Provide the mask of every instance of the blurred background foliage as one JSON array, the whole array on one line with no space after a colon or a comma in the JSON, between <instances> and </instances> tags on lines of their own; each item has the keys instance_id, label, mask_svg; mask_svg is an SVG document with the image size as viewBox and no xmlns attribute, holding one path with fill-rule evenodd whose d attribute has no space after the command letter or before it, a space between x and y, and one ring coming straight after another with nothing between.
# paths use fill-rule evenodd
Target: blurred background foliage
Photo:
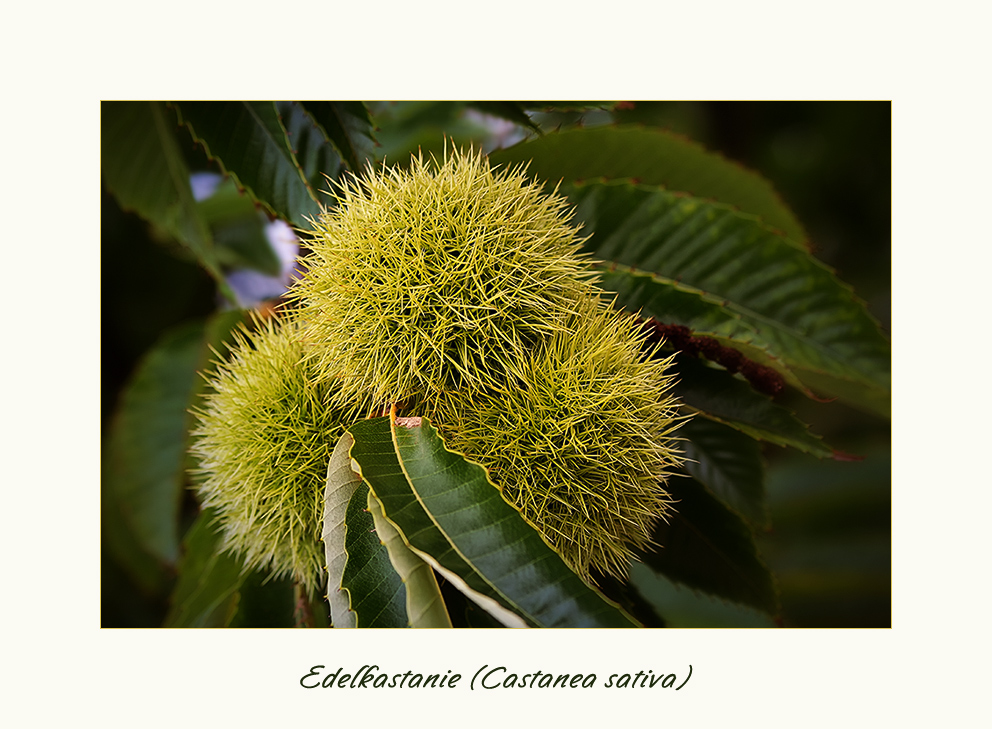
<instances>
[{"instance_id":1,"label":"blurred background foliage","mask_svg":"<svg viewBox=\"0 0 992 729\"><path fill-rule=\"evenodd\" d=\"M766 176L808 230L815 256L831 267L865 302L886 333L890 331L891 108L889 102L683 102L624 101L608 110L535 112L522 119L500 102L367 102L376 130L375 159L398 163L419 148L440 153L444 134L457 143L474 142L487 151L518 142L538 127L545 130L578 123L588 126L617 122L664 128L684 135ZM760 552L776 578L781 594L782 616L778 624L790 627L889 627L891 618L890 422L836 402L817 403L790 389L778 399L836 449L864 457L859 461L822 461L798 452L761 444L768 467L767 494L772 526L759 537ZM122 209L104 187L101 200L101 424L105 437L123 390L147 350L170 330L181 352L182 325L193 326L218 311L217 283L169 235ZM129 538L127 523L104 482L102 505L102 623L104 627L156 627L168 622L178 555L150 555ZM672 627L775 626L769 616L688 590L635 565L631 581ZM253 590L250 584L242 586L238 625L293 625L288 600L272 601L273 590ZM191 171L219 172L178 123L175 130ZM180 536L192 523L198 508L189 491L180 507Z\"/></svg>"}]
</instances>

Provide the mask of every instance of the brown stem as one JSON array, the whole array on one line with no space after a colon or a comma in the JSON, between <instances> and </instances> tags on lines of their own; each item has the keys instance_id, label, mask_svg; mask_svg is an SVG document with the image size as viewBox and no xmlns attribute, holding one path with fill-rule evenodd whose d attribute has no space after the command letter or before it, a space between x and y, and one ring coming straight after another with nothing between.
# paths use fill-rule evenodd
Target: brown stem
<instances>
[{"instance_id":1,"label":"brown stem","mask_svg":"<svg viewBox=\"0 0 992 729\"><path fill-rule=\"evenodd\" d=\"M300 583L294 582L294 596L295 604L294 617L295 627L300 628L313 628L315 623L311 603Z\"/></svg>"}]
</instances>

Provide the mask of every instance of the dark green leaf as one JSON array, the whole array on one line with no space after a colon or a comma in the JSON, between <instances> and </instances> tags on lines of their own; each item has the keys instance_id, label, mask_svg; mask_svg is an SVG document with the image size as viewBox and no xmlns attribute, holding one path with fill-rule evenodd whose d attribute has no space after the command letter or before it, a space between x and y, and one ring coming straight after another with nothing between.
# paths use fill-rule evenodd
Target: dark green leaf
<instances>
[{"instance_id":1,"label":"dark green leaf","mask_svg":"<svg viewBox=\"0 0 992 729\"><path fill-rule=\"evenodd\" d=\"M764 468L758 443L740 431L706 418L696 416L680 427L679 435L685 438L686 470L726 505L755 524L765 526L769 520L765 501Z\"/></svg>"},{"instance_id":2,"label":"dark green leaf","mask_svg":"<svg viewBox=\"0 0 992 729\"><path fill-rule=\"evenodd\" d=\"M360 101L306 101L300 102L321 128L326 136L333 144L350 169L357 173L362 171L367 161L373 159L375 142L372 129L372 123L367 107Z\"/></svg>"},{"instance_id":3,"label":"dark green leaf","mask_svg":"<svg viewBox=\"0 0 992 729\"><path fill-rule=\"evenodd\" d=\"M329 462L325 501L323 538L328 562L328 595L335 627L452 627L432 569L405 545L401 536L382 513L380 504L352 469L350 451L354 442L351 434L346 432L336 445Z\"/></svg>"},{"instance_id":4,"label":"dark green leaf","mask_svg":"<svg viewBox=\"0 0 992 729\"><path fill-rule=\"evenodd\" d=\"M350 452L354 441L350 433L345 433L338 441L329 460L325 496L322 538L325 546L328 574L328 597L331 623L338 628L371 627L406 627L405 590L402 580L391 565L388 554L376 534L373 518L367 509L369 491L352 468Z\"/></svg>"},{"instance_id":5,"label":"dark green leaf","mask_svg":"<svg viewBox=\"0 0 992 729\"><path fill-rule=\"evenodd\" d=\"M214 314L206 320L204 332L204 339L198 371L201 375L196 379L195 395L199 396L206 388L206 379L215 369L218 358L224 357L228 346L234 343L234 334L241 324L246 322L246 311L241 309L232 309Z\"/></svg>"},{"instance_id":6,"label":"dark green leaf","mask_svg":"<svg viewBox=\"0 0 992 729\"><path fill-rule=\"evenodd\" d=\"M745 212L759 216L769 225L781 231L797 245L807 241L805 231L768 182L758 175L680 136L658 129L631 127L604 126L600 127L571 129L521 143L510 148L492 153L489 160L501 164L530 162L528 174L553 186L563 179L566 184L577 180L630 179L734 206Z\"/></svg>"},{"instance_id":7,"label":"dark green leaf","mask_svg":"<svg viewBox=\"0 0 992 729\"><path fill-rule=\"evenodd\" d=\"M510 121L518 125L523 126L537 133L542 134L540 129L524 111L522 107L518 102L508 101L476 101L470 102L469 106L489 115Z\"/></svg>"},{"instance_id":8,"label":"dark green leaf","mask_svg":"<svg viewBox=\"0 0 992 729\"><path fill-rule=\"evenodd\" d=\"M454 628L497 628L501 629L506 627L468 597L451 583L441 577L438 584Z\"/></svg>"},{"instance_id":9,"label":"dark green leaf","mask_svg":"<svg viewBox=\"0 0 992 729\"><path fill-rule=\"evenodd\" d=\"M811 384L810 375L817 375L817 384L830 396L850 396L850 388L876 394L870 405L886 412L890 385L890 351L888 343L862 302L823 265L750 216L742 215L727 207L657 189L623 183L574 185L571 196L577 205L576 215L591 236L588 247L596 257L654 274L662 282L698 292L710 302L718 302L754 332L751 336L738 323L725 319L718 325L737 328L733 335L766 350L805 383ZM665 311L657 310L658 319L664 322ZM849 383L847 390L832 383ZM854 404L865 405L862 397Z\"/></svg>"},{"instance_id":10,"label":"dark green leaf","mask_svg":"<svg viewBox=\"0 0 992 729\"><path fill-rule=\"evenodd\" d=\"M188 410L196 384L196 371L203 353L204 323L198 322L169 331L144 358L124 390L108 435L107 476L125 520L144 549L165 563L174 563L178 556L179 544L178 517L183 492Z\"/></svg>"},{"instance_id":11,"label":"dark green leaf","mask_svg":"<svg viewBox=\"0 0 992 729\"><path fill-rule=\"evenodd\" d=\"M822 458L834 456L833 451L829 448L789 411L753 389L748 383L724 370L710 366L699 360L681 353L674 361L678 379L672 389L685 405L711 419L728 425L752 437L784 446L790 446Z\"/></svg>"},{"instance_id":12,"label":"dark green leaf","mask_svg":"<svg viewBox=\"0 0 992 729\"><path fill-rule=\"evenodd\" d=\"M373 433L364 438L372 443L371 447L359 445L357 452L364 454L363 476L367 479L374 477L379 485L376 495L389 519L395 524L399 518L404 520L406 534L410 524L415 521L426 527L415 533L413 543L407 537L407 543L426 559L453 584L502 622L512 627L526 627L527 623L513 611L510 603L487 581L470 566L439 529L433 527L430 518L411 491L403 478L389 468L395 456L391 451L391 441L376 443L373 439L377 434ZM331 541L325 536L328 552L329 569L333 575L335 571L331 550ZM360 422L357 426L360 435L364 426ZM390 484L395 481L394 489L386 491ZM352 446L352 458L359 458ZM328 487L328 498L330 502L332 490ZM347 441L343 436L339 447ZM332 463L338 458L336 454L332 458ZM353 434L349 432L347 436L351 439Z\"/></svg>"},{"instance_id":13,"label":"dark green leaf","mask_svg":"<svg viewBox=\"0 0 992 729\"><path fill-rule=\"evenodd\" d=\"M172 596L170 609L165 621L164 627L225 627L230 624L237 610L240 588L244 580L241 563L233 557L219 552L220 537L214 525L215 513L206 509L199 516L184 539L184 554L178 566L179 578Z\"/></svg>"},{"instance_id":14,"label":"dark green leaf","mask_svg":"<svg viewBox=\"0 0 992 729\"><path fill-rule=\"evenodd\" d=\"M631 567L629 584L644 596L645 600L664 616L666 626L672 628L777 628L776 620L764 612L703 593L675 583L640 563L635 562Z\"/></svg>"},{"instance_id":15,"label":"dark green leaf","mask_svg":"<svg viewBox=\"0 0 992 729\"><path fill-rule=\"evenodd\" d=\"M383 506L386 516L399 527L405 539L417 552L435 561L446 578L466 584L500 604L504 613L512 611L524 617L529 624L548 627L633 627L635 623L569 570L532 527L502 497L483 468L448 450L429 422L394 425L386 417L361 421L349 429L355 439L351 455L361 468L362 475ZM481 583L482 591L473 586Z\"/></svg>"},{"instance_id":16,"label":"dark green leaf","mask_svg":"<svg viewBox=\"0 0 992 729\"><path fill-rule=\"evenodd\" d=\"M206 326L194 324L167 334L157 347L151 349L124 390L104 443L101 467L101 530L104 549L144 593L153 595L163 593L171 580L170 572L176 558L178 503L182 495L182 470L192 464L184 456L186 449L185 429L190 398L183 403L185 391L194 400L206 383L194 374L191 364L201 371L209 368L209 346L219 348L241 316L240 310L217 315L207 320ZM198 327L205 332L197 345L194 333Z\"/></svg>"},{"instance_id":17,"label":"dark green leaf","mask_svg":"<svg viewBox=\"0 0 992 729\"><path fill-rule=\"evenodd\" d=\"M367 495L368 512L372 515L376 533L388 553L390 562L404 585L406 597L406 613L409 626L413 628L451 628L452 624L442 597L433 571L430 566L405 544L401 535L383 514L381 504L371 492L366 489Z\"/></svg>"},{"instance_id":18,"label":"dark green leaf","mask_svg":"<svg viewBox=\"0 0 992 729\"><path fill-rule=\"evenodd\" d=\"M611 575L597 574L595 576L596 582L603 594L615 602L644 626L650 628L661 628L668 627L665 619L656 611L654 606L641 595L633 586L628 578L622 580Z\"/></svg>"},{"instance_id":19,"label":"dark green leaf","mask_svg":"<svg viewBox=\"0 0 992 729\"><path fill-rule=\"evenodd\" d=\"M124 209L132 210L174 237L194 254L199 263L215 278L222 293L233 302L235 297L222 276L208 228L198 213L189 182L190 173L175 136L174 124L160 102L104 102L101 106L101 171L106 185Z\"/></svg>"},{"instance_id":20,"label":"dark green leaf","mask_svg":"<svg viewBox=\"0 0 992 729\"><path fill-rule=\"evenodd\" d=\"M364 484L360 484L349 501L345 521L347 526L345 546L347 558L342 577L342 586L350 596L350 610L354 615L355 627L370 628L407 628L406 591L403 581L391 563L389 555L376 532L373 518L367 507L370 489Z\"/></svg>"},{"instance_id":21,"label":"dark green leaf","mask_svg":"<svg viewBox=\"0 0 992 729\"><path fill-rule=\"evenodd\" d=\"M654 544L660 545L653 551L641 556L641 561L653 570L690 587L774 614L778 612L778 601L772 576L758 555L752 533L744 521L724 506L691 478L676 478L669 481L670 491L677 500L675 511L668 523L660 522L653 537Z\"/></svg>"},{"instance_id":22,"label":"dark green leaf","mask_svg":"<svg viewBox=\"0 0 992 729\"><path fill-rule=\"evenodd\" d=\"M785 364L768 351L768 345L761 340L754 325L728 307L726 301L672 280L664 279L654 274L636 271L626 266L612 264L602 267L601 287L609 293L616 294L617 302L626 310L667 325L678 325L687 327L697 336L713 337L723 346L734 349L757 364L774 369L789 384L800 389L805 387Z\"/></svg>"},{"instance_id":23,"label":"dark green leaf","mask_svg":"<svg viewBox=\"0 0 992 729\"><path fill-rule=\"evenodd\" d=\"M208 379L214 373L219 359L223 359L234 339L234 333L246 320L246 312L241 309L233 309L215 314L206 320L199 358L190 399L187 405L187 425L190 424L189 411L201 406L201 398L208 389ZM189 440L188 435L183 447L186 454L185 465L186 471L195 470L199 465L189 451Z\"/></svg>"},{"instance_id":24,"label":"dark green leaf","mask_svg":"<svg viewBox=\"0 0 992 729\"><path fill-rule=\"evenodd\" d=\"M100 523L101 533L101 548L105 557L109 557L127 576L132 583L146 596L164 597L167 593L171 578L171 571L168 565L149 553L134 534L133 530L125 519L116 493L111 484L109 461L105 451L102 464Z\"/></svg>"},{"instance_id":25,"label":"dark green leaf","mask_svg":"<svg viewBox=\"0 0 992 729\"><path fill-rule=\"evenodd\" d=\"M325 495L322 537L325 546L328 574L328 599L331 610L331 623L337 628L372 627L408 627L406 589L402 578L393 567L388 551L377 534L375 520L368 507L370 491L353 469L350 454L354 441L347 431L338 441L329 459Z\"/></svg>"},{"instance_id":26,"label":"dark green leaf","mask_svg":"<svg viewBox=\"0 0 992 729\"><path fill-rule=\"evenodd\" d=\"M271 579L271 575L266 575L259 572L251 572L245 576L238 591L237 609L227 627L236 628L294 628L294 592L292 580L284 579Z\"/></svg>"},{"instance_id":27,"label":"dark green leaf","mask_svg":"<svg viewBox=\"0 0 992 729\"><path fill-rule=\"evenodd\" d=\"M392 165L407 166L412 156L422 154L424 159L434 158L442 160L447 148L474 146L477 150L492 140L493 131L484 121L467 114L465 102L439 101L406 101L375 104L374 108L377 142L376 157Z\"/></svg>"},{"instance_id":28,"label":"dark green leaf","mask_svg":"<svg viewBox=\"0 0 992 729\"><path fill-rule=\"evenodd\" d=\"M229 269L252 269L270 276L278 276L281 271L281 263L273 250L265 233L265 222L256 216L229 222L213 229L219 262Z\"/></svg>"},{"instance_id":29,"label":"dark green leaf","mask_svg":"<svg viewBox=\"0 0 992 729\"><path fill-rule=\"evenodd\" d=\"M194 139L203 145L209 157L216 160L223 171L232 175L237 183L272 214L300 226L306 225L306 217L319 214L318 196L306 178L293 152L274 101L227 101L217 102L191 101L174 103L181 121L188 126Z\"/></svg>"},{"instance_id":30,"label":"dark green leaf","mask_svg":"<svg viewBox=\"0 0 992 729\"><path fill-rule=\"evenodd\" d=\"M109 526L115 528L111 535L124 554L128 540L133 540L143 552L165 564L175 564L179 550L179 510L184 491L190 416L188 411L205 387L205 381L196 372L210 369L211 348L219 348L242 317L242 311L234 310L169 330L146 354L125 386L107 434L103 463L104 497ZM135 554L123 557L128 561L138 558Z\"/></svg>"},{"instance_id":31,"label":"dark green leaf","mask_svg":"<svg viewBox=\"0 0 992 729\"><path fill-rule=\"evenodd\" d=\"M297 102L281 102L278 107L292 148L311 191L316 194L317 201L326 206L333 202L331 181L336 179L342 174L342 158L325 133L306 109Z\"/></svg>"}]
</instances>

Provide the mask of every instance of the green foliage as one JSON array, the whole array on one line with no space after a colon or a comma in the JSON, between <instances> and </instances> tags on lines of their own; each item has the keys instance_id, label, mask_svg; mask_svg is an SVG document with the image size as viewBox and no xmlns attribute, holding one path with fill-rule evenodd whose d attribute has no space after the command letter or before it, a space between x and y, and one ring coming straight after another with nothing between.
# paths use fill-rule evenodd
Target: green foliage
<instances>
[{"instance_id":1,"label":"green foliage","mask_svg":"<svg viewBox=\"0 0 992 729\"><path fill-rule=\"evenodd\" d=\"M228 179L218 187L210 197L197 202L197 208L200 215L210 227L216 247L218 263L227 268L248 267L273 276L280 272L280 262L265 236L264 225L267 220L266 216L258 211L250 198L239 191L233 180Z\"/></svg>"},{"instance_id":2,"label":"green foliage","mask_svg":"<svg viewBox=\"0 0 992 729\"><path fill-rule=\"evenodd\" d=\"M411 628L451 628L452 624L439 589L435 575L430 566L407 546L403 536L384 515L381 504L375 496L366 489L367 497L367 511L372 515L375 531L388 553L391 565L404 584L406 596L406 613Z\"/></svg>"},{"instance_id":3,"label":"green foliage","mask_svg":"<svg viewBox=\"0 0 992 729\"><path fill-rule=\"evenodd\" d=\"M318 125L308 110L296 102L280 102L277 106L286 135L306 183L309 194L318 203L318 207L333 202L330 193L330 181L336 179L342 171L342 159L322 127Z\"/></svg>"},{"instance_id":4,"label":"green foliage","mask_svg":"<svg viewBox=\"0 0 992 729\"><path fill-rule=\"evenodd\" d=\"M658 572L680 583L741 604L753 606L774 615L778 613L778 598L773 578L758 554L752 531L743 520L728 509L691 478L681 478L671 484L672 492L678 500L677 509L669 521L660 523L654 540L665 547L641 555L642 562Z\"/></svg>"},{"instance_id":5,"label":"green foliage","mask_svg":"<svg viewBox=\"0 0 992 729\"><path fill-rule=\"evenodd\" d=\"M390 521L394 522L414 549L437 563L446 577L457 578L456 585L482 582L498 603L532 625L546 627L631 627L634 623L575 575L527 522L502 497L483 468L448 450L428 421L398 421L391 417L360 421L348 429L355 441L351 454ZM500 620L508 617L484 598L480 603ZM468 595L478 600L474 589Z\"/></svg>"},{"instance_id":6,"label":"green foliage","mask_svg":"<svg viewBox=\"0 0 992 729\"><path fill-rule=\"evenodd\" d=\"M506 598L474 570L437 527L418 500L401 485L396 489L397 501L387 504L389 519L405 518L408 531L412 522L416 524L415 530L406 532L416 541L405 540L420 554L429 557L430 564L486 610L503 621L515 627L522 627L527 624L511 610ZM362 469L352 465L352 448L355 441L349 431L343 435L333 453L329 470L329 482L335 485L328 491L325 538L328 550L329 596L337 624L355 625L346 615L348 605L335 593L333 586L339 582L348 558L345 544L338 548L338 541L344 538L344 529L335 527L340 511L339 502L348 489L347 483L357 484L361 480L352 468ZM391 583L395 578L391 570L377 578L380 582ZM380 480L377 497L380 501L386 497ZM406 477L386 471L386 476L397 479ZM368 467L362 473L365 478L369 478ZM328 535L334 535L333 543ZM335 556L340 552L343 558Z\"/></svg>"},{"instance_id":7,"label":"green foliage","mask_svg":"<svg viewBox=\"0 0 992 729\"><path fill-rule=\"evenodd\" d=\"M190 185L190 172L171 128L171 122L161 102L112 102L103 104L101 119L101 166L105 184L115 195L123 208L133 210L152 223L166 231L192 252L203 267L216 279L221 291L233 302L235 298L222 276L207 226L197 211Z\"/></svg>"},{"instance_id":8,"label":"green foliage","mask_svg":"<svg viewBox=\"0 0 992 729\"><path fill-rule=\"evenodd\" d=\"M526 113L520 103L508 101L478 101L470 103L472 107L484 113L507 120L520 125L541 134L540 128Z\"/></svg>"},{"instance_id":9,"label":"green foliage","mask_svg":"<svg viewBox=\"0 0 992 729\"><path fill-rule=\"evenodd\" d=\"M338 442L330 458L325 502L323 539L327 556L328 594L334 627L452 627L435 578L429 566L406 545L402 537L382 513L381 505L352 467L351 452L355 439L346 431Z\"/></svg>"},{"instance_id":10,"label":"green foliage","mask_svg":"<svg viewBox=\"0 0 992 729\"><path fill-rule=\"evenodd\" d=\"M852 398L854 402L887 414L890 383L888 345L878 326L847 286L842 286L825 266L753 217L707 201L641 185L589 183L575 186L569 198L577 204L576 214L591 235L588 247L598 258L652 273L661 284L693 289L726 308L736 321L735 337L767 351L781 368L829 396ZM621 303L634 309L652 303L641 298ZM647 315L665 320L665 310L651 307ZM739 327L747 327L751 332L745 335Z\"/></svg>"},{"instance_id":11,"label":"green foliage","mask_svg":"<svg viewBox=\"0 0 992 729\"><path fill-rule=\"evenodd\" d=\"M342 102L328 101L308 101L299 103L306 110L326 136L334 145L341 157L352 171L358 172L366 167L366 162L372 158L375 141L372 132L372 123L367 109L361 101Z\"/></svg>"},{"instance_id":12,"label":"green foliage","mask_svg":"<svg viewBox=\"0 0 992 729\"><path fill-rule=\"evenodd\" d=\"M263 231L269 216L293 222L313 252L284 312L241 330L223 363L208 361L243 315L237 310L171 330L129 372L105 432L101 508L104 557L149 601L169 599L161 613L167 626L327 625L321 598L325 582L334 627L771 625L833 622L816 605L841 605L850 554L888 554L860 532L848 543L841 527L884 512L887 499L832 498L848 465L878 481L889 466L831 463L777 472L780 446L827 459L861 447L831 424L839 406L809 401L815 392L887 418L890 398L889 343L861 299L807 249L816 241L765 178L652 122L650 107L610 102L252 102L110 102L103 104L101 156L105 189L143 220L160 250L197 261L229 302L237 300L225 273L241 266L274 276L281 266ZM194 202L189 172L212 170L229 177L210 197ZM796 562L821 553L841 570L809 581ZM887 423L850 412L849 422L887 438ZM489 149L522 137L524 141L484 156L456 148ZM824 467L841 469L818 490ZM647 126L594 124L636 118ZM406 154L420 147L441 161ZM816 491L816 512L802 498Z\"/></svg>"},{"instance_id":13,"label":"green foliage","mask_svg":"<svg viewBox=\"0 0 992 729\"><path fill-rule=\"evenodd\" d=\"M170 612L166 618L165 627L227 627L236 613L240 588L244 579L242 565L234 556L222 552L219 548L220 537L213 523L213 514L206 510L190 529L185 540L185 552L179 566L180 578L172 595Z\"/></svg>"},{"instance_id":14,"label":"green foliage","mask_svg":"<svg viewBox=\"0 0 992 729\"><path fill-rule=\"evenodd\" d=\"M753 438L784 446L789 446L820 457L830 457L834 453L792 413L769 397L754 390L748 383L724 370L712 366L681 353L676 360L677 379L673 391L687 407L710 419L727 424Z\"/></svg>"},{"instance_id":15,"label":"green foliage","mask_svg":"<svg viewBox=\"0 0 992 729\"><path fill-rule=\"evenodd\" d=\"M725 300L713 294L696 289L679 281L665 279L656 274L638 271L623 265L612 262L601 266L602 273L601 284L604 289L616 295L616 301L626 309L644 318L662 322L670 326L684 326L697 337L710 337L720 344L732 349L756 364L774 369L788 384L798 388L804 387L798 378L769 351L767 344L760 340L754 327L727 306Z\"/></svg>"},{"instance_id":16,"label":"green foliage","mask_svg":"<svg viewBox=\"0 0 992 729\"><path fill-rule=\"evenodd\" d=\"M170 607L164 623L164 627L291 627L293 623L293 591L291 585L256 572L249 572L236 557L223 551L214 513L205 509L190 528L184 540L184 554L178 565L179 578L170 597Z\"/></svg>"},{"instance_id":17,"label":"green foliage","mask_svg":"<svg viewBox=\"0 0 992 729\"><path fill-rule=\"evenodd\" d=\"M315 156L307 157L309 178L290 144L287 133L274 102L213 102L191 101L174 104L180 120L188 127L194 139L202 144L209 158L217 160L223 171L231 175L243 190L273 215L299 225L305 224L308 217L319 214L319 200L312 181L321 163L328 164L329 160L319 158L319 150L312 145L305 148ZM294 120L294 129L300 134L305 127L298 120Z\"/></svg>"},{"instance_id":18,"label":"green foliage","mask_svg":"<svg viewBox=\"0 0 992 729\"><path fill-rule=\"evenodd\" d=\"M527 162L530 174L553 185L563 180L566 184L582 181L624 179L727 204L759 217L797 244L806 242L805 231L768 182L755 173L682 137L660 129L609 126L563 130L491 155L494 164Z\"/></svg>"},{"instance_id":19,"label":"green foliage","mask_svg":"<svg viewBox=\"0 0 992 729\"><path fill-rule=\"evenodd\" d=\"M145 551L166 563L173 563L179 557L179 539L177 517L183 492L185 460L184 446L188 426L186 409L197 378L196 371L201 362L203 323L197 322L169 332L142 362L124 393L108 439L106 476L127 521Z\"/></svg>"},{"instance_id":20,"label":"green foliage","mask_svg":"<svg viewBox=\"0 0 992 729\"><path fill-rule=\"evenodd\" d=\"M206 321L195 321L166 332L141 361L124 389L106 439L104 457L104 503L107 526L117 531L116 542L121 544L120 554L130 563L145 554L165 565L173 565L179 556L179 513L183 495L189 425L188 404L201 389L202 380L196 373L208 369L209 347L218 346L229 338L231 330L240 319L240 312L217 315Z\"/></svg>"},{"instance_id":21,"label":"green foliage","mask_svg":"<svg viewBox=\"0 0 992 729\"><path fill-rule=\"evenodd\" d=\"M406 586L402 577L393 567L389 554L376 531L376 524L369 507L369 488L363 485L358 487L349 501L345 519L348 526L345 547L347 558L341 577L341 588L348 593L350 617L354 622L351 626L347 617L335 623L335 627L407 627L409 622L406 607L408 603Z\"/></svg>"},{"instance_id":22,"label":"green foliage","mask_svg":"<svg viewBox=\"0 0 992 729\"><path fill-rule=\"evenodd\" d=\"M764 468L758 443L744 433L704 417L696 417L686 422L679 433L685 438L685 466L690 475L726 505L757 525L766 525L768 516L765 504Z\"/></svg>"}]
</instances>

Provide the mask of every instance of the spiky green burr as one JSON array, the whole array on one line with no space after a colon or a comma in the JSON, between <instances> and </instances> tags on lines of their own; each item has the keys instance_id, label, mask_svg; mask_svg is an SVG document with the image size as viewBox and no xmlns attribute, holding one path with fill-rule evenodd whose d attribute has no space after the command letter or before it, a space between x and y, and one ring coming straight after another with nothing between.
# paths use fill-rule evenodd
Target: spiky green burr
<instances>
[{"instance_id":1,"label":"spiky green burr","mask_svg":"<svg viewBox=\"0 0 992 729\"><path fill-rule=\"evenodd\" d=\"M654 524L669 513L672 504L664 479L682 460L674 432L681 421L670 390L672 378L666 371L669 361L643 355L641 329L633 318L616 312L590 296L565 331L557 332L532 350L510 360L503 385L465 397L450 394L438 400L436 418L450 447L485 465L508 500L543 533L548 542L574 571L588 578L594 572L624 576L635 551L649 545Z\"/></svg>"},{"instance_id":2,"label":"spiky green burr","mask_svg":"<svg viewBox=\"0 0 992 729\"><path fill-rule=\"evenodd\" d=\"M319 589L325 560L320 538L327 467L331 449L343 430L345 413L331 405L335 389L334 382L318 382L311 368L303 360L303 351L293 324L281 324L272 318L257 323L256 331L241 330L227 362L220 364L209 382L209 392L195 413L198 422L193 434L192 452L199 463L194 475L203 507L216 509L224 550L240 556L248 568L261 568L297 581L312 595Z\"/></svg>"},{"instance_id":3,"label":"spiky green burr","mask_svg":"<svg viewBox=\"0 0 992 729\"><path fill-rule=\"evenodd\" d=\"M339 203L316 221L306 275L290 295L300 303L303 341L320 377L340 379L345 400L370 400L376 407L418 396L431 398L448 391L473 391L499 381L507 364L544 339L562 331L562 322L574 312L577 302L594 291L594 277L580 252L576 229L568 222L568 207L563 197L547 194L518 170L493 170L481 153L450 151L442 162L414 158L408 171L396 168L369 169L366 176L341 187Z\"/></svg>"},{"instance_id":4,"label":"spiky green burr","mask_svg":"<svg viewBox=\"0 0 992 729\"><path fill-rule=\"evenodd\" d=\"M256 334L243 334L229 363L220 367L200 414L193 453L201 459L199 491L205 505L219 510L225 548L244 557L246 564L293 577L314 593L324 561L318 540L327 462L336 437L355 419L401 402L405 415L429 415L453 448L489 467L493 481L577 573L589 579L597 573L623 575L635 551L647 547L655 522L671 509L665 479L678 463L676 402L671 398L667 362L644 355L641 330L631 318L602 303L564 199L528 182L521 170L493 170L479 153L451 151L442 162L415 158L408 170L383 167L341 187L338 204L315 221L305 277L290 293L294 306L282 325L264 324Z\"/></svg>"}]
</instances>

